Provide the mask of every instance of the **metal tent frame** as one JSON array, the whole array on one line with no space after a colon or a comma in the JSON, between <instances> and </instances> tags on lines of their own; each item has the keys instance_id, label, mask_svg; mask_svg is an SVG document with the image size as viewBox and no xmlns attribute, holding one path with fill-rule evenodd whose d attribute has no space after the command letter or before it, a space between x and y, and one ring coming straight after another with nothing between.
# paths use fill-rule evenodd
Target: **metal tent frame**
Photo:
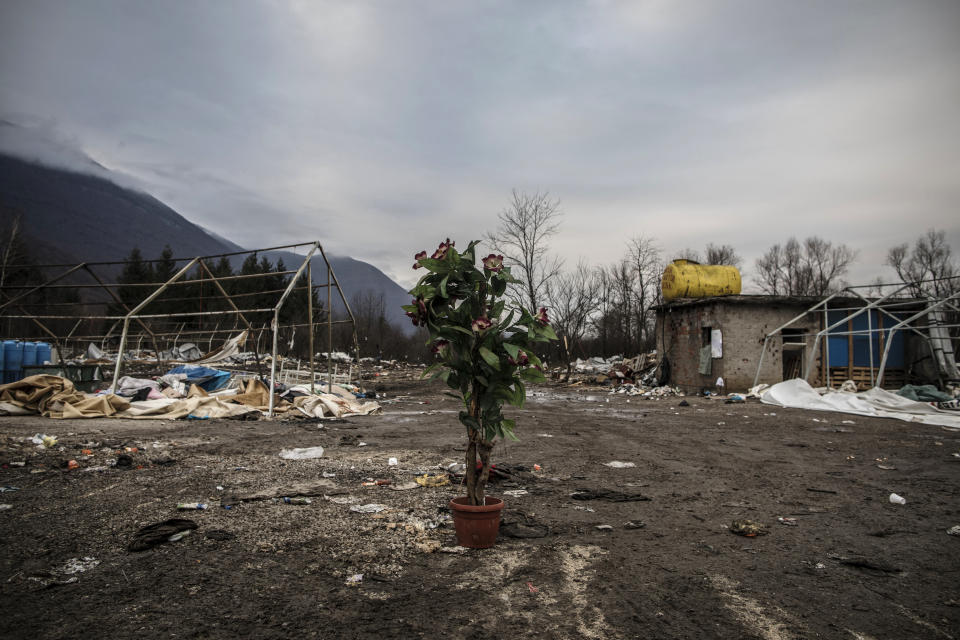
<instances>
[{"instance_id":1,"label":"metal tent frame","mask_svg":"<svg viewBox=\"0 0 960 640\"><path fill-rule=\"evenodd\" d=\"M318 325L327 325L327 356L326 379L329 392L333 383L333 324L348 324L352 325L352 339L358 366L360 357L355 318L346 296L320 243L316 241L230 253L187 258L171 258L174 264L188 262L164 283L110 283L94 271L94 267L125 264L121 262L82 263L73 265L36 265L36 268L68 268L38 285L16 285L0 287L0 291L6 299L0 302L0 318L28 320L40 329L42 339L51 340L62 355L69 340L101 338L103 344L113 336L118 325L122 326L111 388L115 393L123 369L127 344L131 337L131 324L135 323L140 329L138 346L146 336L152 343L158 367L164 367L160 345L163 337L175 336L175 341L184 336L208 334L212 343L215 334L224 334L237 330L228 328L208 330L181 329L166 334L155 330L154 323L170 322L175 319L231 316L252 334L269 330L272 335L268 416L274 416L275 400L273 391L276 381L279 350L280 313L296 289L305 289L308 323L285 326L294 328L308 325L310 381L311 392L315 392L316 370L314 339ZM112 302L125 311L124 315L95 315L80 313L31 313L24 304L32 295L47 289L65 289L97 288L106 292ZM207 265L208 259L254 254L277 250L292 250L305 247L306 255L297 269L249 275L216 276ZM225 300L231 309L214 311L181 311L169 313L142 313L158 298L173 287L199 282L184 278L194 269L201 283L212 283L220 299ZM251 294L230 295L223 286L226 280L293 275L282 290L259 292L255 295L279 293L279 297L271 307L241 309L233 298ZM131 309L124 303L116 291L121 287L149 287L153 289L149 295ZM78 336L74 334L83 322L111 321L111 327L102 335ZM314 318L313 291L327 289L325 320L318 322ZM323 258L326 272L326 283L314 284L312 260L317 254ZM334 321L332 311L333 289L336 289L348 318ZM68 333L57 332L43 321L77 320ZM87 274L96 284L57 284L75 274ZM252 323L250 318L258 314L270 314L269 325ZM259 338L253 340L253 351L260 370ZM90 303L78 302L71 305L74 310ZM306 287L298 286L298 281L306 275ZM9 313L14 308L20 313ZM25 289L23 293L10 293Z\"/></svg>"},{"instance_id":2,"label":"metal tent frame","mask_svg":"<svg viewBox=\"0 0 960 640\"><path fill-rule=\"evenodd\" d=\"M822 327L815 335L801 375L809 382L821 342L826 337L845 336L866 336L868 340L869 365L871 386L881 387L895 333L901 331L911 332L925 340L936 359L941 379L952 380L960 379L949 329L959 328L960 324L944 322L942 311L947 309L960 315L960 288L945 297L916 298L902 296L905 291L929 291L925 284L959 280L960 276L890 285L869 285L848 287L826 297L765 336L754 380L754 387L758 384L765 355L771 340L799 321L811 315L822 314ZM867 313L867 329L845 331L837 329L863 313ZM874 361L874 341L878 334L885 336L883 353L878 368ZM894 326L872 327L872 310L894 321ZM854 306L829 307L831 302L842 298L862 300L862 305ZM830 355L828 347L824 352L823 368L826 386L830 386ZM890 288L888 293L875 298L867 298L860 289ZM846 314L839 320L830 324L828 314L838 312ZM902 318L893 312L899 309L912 311L908 318ZM924 317L928 317L928 324L916 324ZM805 341L792 344L805 347L809 345Z\"/></svg>"}]
</instances>

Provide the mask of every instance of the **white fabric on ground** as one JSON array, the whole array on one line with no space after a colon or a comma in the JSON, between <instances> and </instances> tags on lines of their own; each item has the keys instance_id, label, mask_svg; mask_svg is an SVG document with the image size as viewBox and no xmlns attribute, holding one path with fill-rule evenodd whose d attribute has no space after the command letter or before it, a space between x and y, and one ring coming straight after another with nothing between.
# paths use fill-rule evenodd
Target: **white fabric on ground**
<instances>
[{"instance_id":1,"label":"white fabric on ground","mask_svg":"<svg viewBox=\"0 0 960 640\"><path fill-rule=\"evenodd\" d=\"M941 411L927 403L913 401L883 389L875 388L859 393L850 393L839 391L828 391L822 396L804 380L799 378L775 384L761 394L761 402L783 407L847 413L875 417L883 417L960 429L960 417L950 412Z\"/></svg>"}]
</instances>

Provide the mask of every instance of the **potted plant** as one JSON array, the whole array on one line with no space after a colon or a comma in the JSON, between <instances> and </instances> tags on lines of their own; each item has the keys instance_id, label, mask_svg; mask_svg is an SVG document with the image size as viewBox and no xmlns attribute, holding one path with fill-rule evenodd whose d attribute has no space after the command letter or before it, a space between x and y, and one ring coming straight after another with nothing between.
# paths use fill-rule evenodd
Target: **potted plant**
<instances>
[{"instance_id":1,"label":"potted plant","mask_svg":"<svg viewBox=\"0 0 960 640\"><path fill-rule=\"evenodd\" d=\"M541 362L533 351L535 347L556 339L544 307L535 314L519 305L509 304L504 297L508 284L518 282L503 263L503 256L490 254L477 265L475 251L478 241L474 241L460 254L453 243L447 238L429 258L425 250L416 254L413 269L425 268L427 272L409 292L414 298L411 304L403 307L415 325L425 327L429 333L429 342L437 361L424 372L424 376L443 380L464 403L458 420L466 430L468 443L465 458L466 496L453 499L450 504L461 546L488 547L495 542L503 501L484 495L490 473L490 455L497 438L514 439L515 420L507 418L501 413L504 402L522 408L526 397L525 382L539 382L545 379ZM480 531L469 531L476 524Z\"/></svg>"}]
</instances>

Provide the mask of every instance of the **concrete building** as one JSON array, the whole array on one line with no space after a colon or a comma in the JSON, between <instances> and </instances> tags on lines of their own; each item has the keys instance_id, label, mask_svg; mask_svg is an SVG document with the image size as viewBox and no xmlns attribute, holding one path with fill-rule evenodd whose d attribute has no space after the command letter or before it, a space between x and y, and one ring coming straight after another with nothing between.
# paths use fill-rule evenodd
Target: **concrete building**
<instances>
[{"instance_id":1,"label":"concrete building","mask_svg":"<svg viewBox=\"0 0 960 640\"><path fill-rule=\"evenodd\" d=\"M891 327L923 308L924 302L904 299L892 307L864 309L867 301L854 297L830 298L757 295L730 296L678 299L660 305L656 310L657 350L669 369L667 380L688 393L714 388L718 378L723 378L725 391L744 391L758 382L770 384L802 376L814 386L838 386L850 378L863 389L874 385L885 350L887 359L882 378L882 387L897 388L908 382L926 382L937 377L927 338L911 326L891 332ZM829 327L833 327L818 340L816 334Z\"/></svg>"}]
</instances>

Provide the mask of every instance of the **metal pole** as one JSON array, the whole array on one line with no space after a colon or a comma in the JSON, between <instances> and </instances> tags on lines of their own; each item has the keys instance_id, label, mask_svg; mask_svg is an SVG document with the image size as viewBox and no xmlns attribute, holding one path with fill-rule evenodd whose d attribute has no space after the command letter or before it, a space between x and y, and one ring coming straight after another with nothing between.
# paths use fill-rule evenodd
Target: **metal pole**
<instances>
[{"instance_id":1,"label":"metal pole","mask_svg":"<svg viewBox=\"0 0 960 640\"><path fill-rule=\"evenodd\" d=\"M315 368L314 345L314 332L312 296L313 292L312 283L312 262L307 265L307 298L308 316L309 346L310 382L310 388L311 394L315 394Z\"/></svg>"},{"instance_id":2,"label":"metal pole","mask_svg":"<svg viewBox=\"0 0 960 640\"><path fill-rule=\"evenodd\" d=\"M268 417L273 417L274 413L274 395L276 372L276 365L278 353L278 336L279 314L279 307L274 312L274 316L272 324L272 356L270 376L270 382L268 408Z\"/></svg>"},{"instance_id":3,"label":"metal pole","mask_svg":"<svg viewBox=\"0 0 960 640\"><path fill-rule=\"evenodd\" d=\"M873 345L872 320L872 310L867 312L868 336L868 342L869 358L871 382L871 388L874 388L874 370Z\"/></svg>"},{"instance_id":4,"label":"metal pole","mask_svg":"<svg viewBox=\"0 0 960 640\"><path fill-rule=\"evenodd\" d=\"M332 375L331 371L332 365L332 297L330 283L331 285L332 268L324 255L325 261L327 265L327 295L328 336L327 369L328 393L332 393Z\"/></svg>"},{"instance_id":5,"label":"metal pole","mask_svg":"<svg viewBox=\"0 0 960 640\"><path fill-rule=\"evenodd\" d=\"M129 320L137 314L142 309L155 299L171 284L176 281L188 272L200 258L194 258L170 279L128 313L124 318L124 322L114 375L111 387L111 393L115 394L116 392L127 335L129 324Z\"/></svg>"}]
</instances>

